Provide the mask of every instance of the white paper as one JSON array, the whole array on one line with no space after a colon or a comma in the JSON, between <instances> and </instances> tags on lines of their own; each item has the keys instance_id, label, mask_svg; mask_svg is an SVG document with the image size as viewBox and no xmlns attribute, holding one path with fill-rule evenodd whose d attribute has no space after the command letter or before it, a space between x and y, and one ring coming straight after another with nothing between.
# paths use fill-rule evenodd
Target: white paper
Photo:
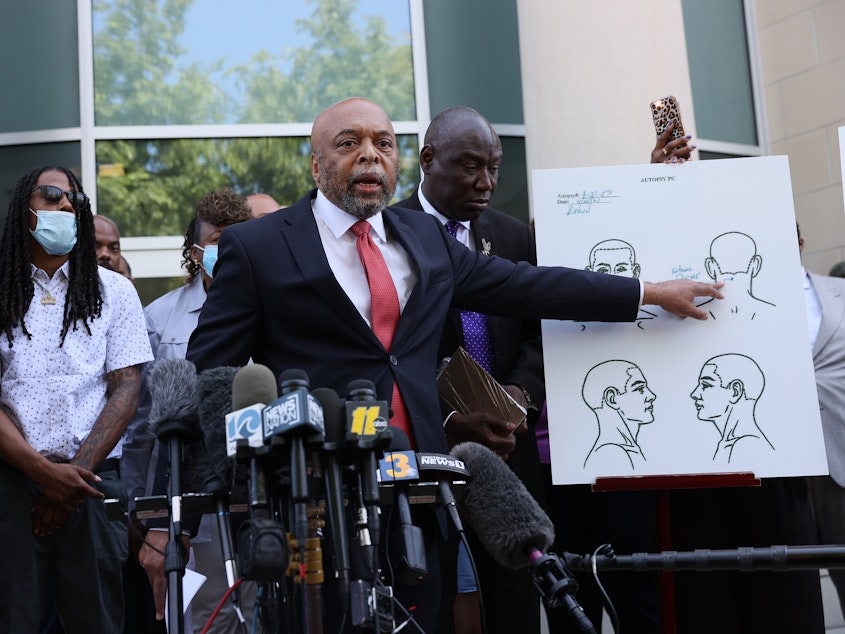
<instances>
[{"instance_id":1,"label":"white paper","mask_svg":"<svg viewBox=\"0 0 845 634\"><path fill-rule=\"evenodd\" d=\"M653 306L645 306L634 323L611 324L544 321L543 332L553 477L555 484L592 483L598 477L739 472L752 471L759 477L827 474L827 468L811 358L788 164L786 156L667 164L534 171L533 192L539 263L602 270L655 282L679 277L712 282L712 276L729 280L723 291L726 299L706 305L713 316L705 322L679 319Z\"/></svg>"},{"instance_id":2,"label":"white paper","mask_svg":"<svg viewBox=\"0 0 845 634\"><path fill-rule=\"evenodd\" d=\"M207 579L207 576L201 574L190 568L186 567L184 576L182 577L183 597L183 614L188 614L188 609L194 597L200 588ZM165 620L168 631L170 631L169 624L169 615L168 604L169 596L166 596L165 609ZM188 565L193 565L193 551L192 549Z\"/></svg>"}]
</instances>

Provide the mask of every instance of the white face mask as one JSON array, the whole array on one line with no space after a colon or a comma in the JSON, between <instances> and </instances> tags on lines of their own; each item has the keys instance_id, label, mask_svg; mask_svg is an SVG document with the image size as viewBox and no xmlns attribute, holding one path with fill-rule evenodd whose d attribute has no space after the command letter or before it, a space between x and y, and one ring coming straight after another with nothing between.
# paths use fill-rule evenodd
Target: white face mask
<instances>
[{"instance_id":1,"label":"white face mask","mask_svg":"<svg viewBox=\"0 0 845 634\"><path fill-rule=\"evenodd\" d=\"M42 210L37 211L30 209L30 212L36 215L37 219L36 229L30 231L34 238L49 255L66 255L72 250L77 241L77 234L76 217L74 213L62 211Z\"/></svg>"}]
</instances>

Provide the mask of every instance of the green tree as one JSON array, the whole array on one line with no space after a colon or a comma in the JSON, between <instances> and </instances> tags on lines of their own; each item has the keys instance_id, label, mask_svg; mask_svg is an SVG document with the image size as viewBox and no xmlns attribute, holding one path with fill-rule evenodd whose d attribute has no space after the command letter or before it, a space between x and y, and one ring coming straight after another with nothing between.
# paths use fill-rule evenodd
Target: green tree
<instances>
[{"instance_id":1,"label":"green tree","mask_svg":"<svg viewBox=\"0 0 845 634\"><path fill-rule=\"evenodd\" d=\"M309 19L297 21L297 30L310 36L309 46L280 52L261 51L245 65L227 68L223 59L204 68L196 63L180 65L184 52L178 41L185 27L185 14L193 0L157 0L140 4L135 0L95 0L95 100L98 125L151 125L185 123L253 122L308 122L329 104L352 95L366 96L385 106L392 119L414 119L413 74L409 42L393 43L381 18L370 16L361 29L354 26L355 0L307 0L315 8ZM116 221L124 236L182 234L192 214L195 200L212 189L227 186L242 194L266 191L283 204L293 203L314 185L310 173L310 144L306 138L240 138L236 139L200 139L101 141L97 145L97 165L120 166L116 169L103 169L98 179L98 209ZM416 186L418 174L416 137L400 138L403 173L398 197L404 197ZM235 79L236 95L227 95L222 87L233 83L219 80L223 76Z\"/></svg>"}]
</instances>

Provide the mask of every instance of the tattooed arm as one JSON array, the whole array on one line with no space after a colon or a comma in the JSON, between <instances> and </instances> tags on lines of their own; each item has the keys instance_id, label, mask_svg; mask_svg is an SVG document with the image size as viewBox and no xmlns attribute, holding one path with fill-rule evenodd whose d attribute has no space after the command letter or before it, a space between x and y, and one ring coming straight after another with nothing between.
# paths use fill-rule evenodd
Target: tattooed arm
<instances>
[{"instance_id":1,"label":"tattooed arm","mask_svg":"<svg viewBox=\"0 0 845 634\"><path fill-rule=\"evenodd\" d=\"M107 376L107 401L77 453L70 461L70 465L83 468L83 473L94 472L107 457L124 432L137 407L140 393L141 365L135 365L110 372ZM59 503L47 495L43 495L32 508L33 531L42 536L50 534L62 526L72 509L81 505L85 496L79 495L72 499Z\"/></svg>"},{"instance_id":2,"label":"tattooed arm","mask_svg":"<svg viewBox=\"0 0 845 634\"><path fill-rule=\"evenodd\" d=\"M111 371L107 376L107 402L80 448L70 462L93 471L103 462L119 440L133 416L138 406L141 382L141 364Z\"/></svg>"}]
</instances>

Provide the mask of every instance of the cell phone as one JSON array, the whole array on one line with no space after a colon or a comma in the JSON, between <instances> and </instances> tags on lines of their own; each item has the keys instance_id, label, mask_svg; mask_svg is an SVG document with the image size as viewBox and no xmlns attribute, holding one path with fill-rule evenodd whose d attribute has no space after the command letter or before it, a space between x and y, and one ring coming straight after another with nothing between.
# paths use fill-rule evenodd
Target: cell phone
<instances>
[{"instance_id":1,"label":"cell phone","mask_svg":"<svg viewBox=\"0 0 845 634\"><path fill-rule=\"evenodd\" d=\"M677 98L673 95L661 98L650 103L650 105L655 129L658 136L662 134L671 122L674 122L674 126L668 141L683 137L685 134L681 118L680 109Z\"/></svg>"}]
</instances>

